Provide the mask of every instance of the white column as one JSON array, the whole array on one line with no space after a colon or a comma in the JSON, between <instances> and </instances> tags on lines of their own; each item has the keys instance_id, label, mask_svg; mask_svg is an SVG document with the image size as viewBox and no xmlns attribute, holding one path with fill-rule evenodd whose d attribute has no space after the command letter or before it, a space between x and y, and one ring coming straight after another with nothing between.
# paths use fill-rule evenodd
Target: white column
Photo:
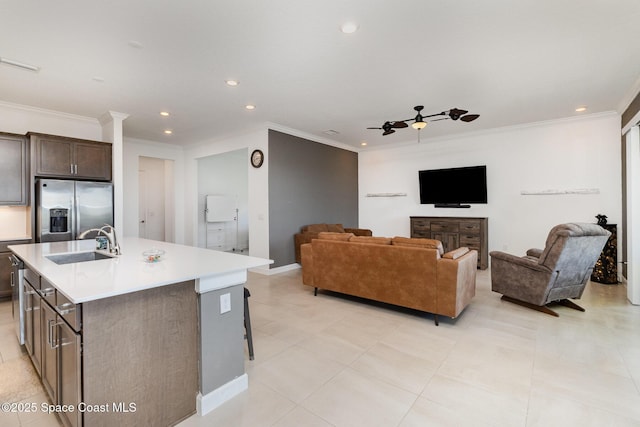
<instances>
[{"instance_id":1,"label":"white column","mask_svg":"<svg viewBox=\"0 0 640 427\"><path fill-rule=\"evenodd\" d=\"M123 189L124 177L123 132L123 121L130 115L123 113L109 111L98 118L102 127L102 137L103 141L112 142L113 146L112 155L113 166L112 171L112 178L114 189L114 227L121 238L124 228L124 214L123 210L124 206L124 193Z\"/></svg>"},{"instance_id":2,"label":"white column","mask_svg":"<svg viewBox=\"0 0 640 427\"><path fill-rule=\"evenodd\" d=\"M626 154L626 173L627 195L627 260L628 264L627 275L627 295L630 302L635 305L640 305L640 127L634 126L625 134Z\"/></svg>"}]
</instances>

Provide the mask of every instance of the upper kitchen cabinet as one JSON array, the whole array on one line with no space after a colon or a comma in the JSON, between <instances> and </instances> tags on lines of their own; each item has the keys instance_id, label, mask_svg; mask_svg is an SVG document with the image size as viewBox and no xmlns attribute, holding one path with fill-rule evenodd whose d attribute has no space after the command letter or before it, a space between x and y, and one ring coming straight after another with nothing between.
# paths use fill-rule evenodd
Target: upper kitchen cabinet
<instances>
[{"instance_id":1,"label":"upper kitchen cabinet","mask_svg":"<svg viewBox=\"0 0 640 427\"><path fill-rule=\"evenodd\" d=\"M40 176L99 180L110 181L112 177L112 144L57 136L29 133L35 154L35 176Z\"/></svg>"},{"instance_id":2,"label":"upper kitchen cabinet","mask_svg":"<svg viewBox=\"0 0 640 427\"><path fill-rule=\"evenodd\" d=\"M0 182L0 205L28 205L28 150L27 139L22 135L18 135L6 133L0 133L0 169L4 178Z\"/></svg>"}]
</instances>

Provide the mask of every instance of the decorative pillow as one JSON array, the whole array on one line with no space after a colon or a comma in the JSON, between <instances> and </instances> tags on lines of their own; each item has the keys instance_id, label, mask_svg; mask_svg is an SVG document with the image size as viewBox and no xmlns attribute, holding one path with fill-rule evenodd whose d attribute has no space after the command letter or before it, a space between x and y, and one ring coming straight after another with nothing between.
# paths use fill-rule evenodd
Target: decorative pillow
<instances>
[{"instance_id":1,"label":"decorative pillow","mask_svg":"<svg viewBox=\"0 0 640 427\"><path fill-rule=\"evenodd\" d=\"M357 236L353 235L349 240L349 242L360 243L380 244L387 245L391 245L391 238L386 237L368 236Z\"/></svg>"},{"instance_id":2,"label":"decorative pillow","mask_svg":"<svg viewBox=\"0 0 640 427\"><path fill-rule=\"evenodd\" d=\"M432 249L437 249L439 255L443 255L444 251L441 241L433 239L421 238L409 238L396 236L392 240L392 245L403 246L418 247Z\"/></svg>"},{"instance_id":3,"label":"decorative pillow","mask_svg":"<svg viewBox=\"0 0 640 427\"><path fill-rule=\"evenodd\" d=\"M317 232L315 233L329 231L327 225L328 224L313 224L305 226L303 231L306 232Z\"/></svg>"},{"instance_id":4,"label":"decorative pillow","mask_svg":"<svg viewBox=\"0 0 640 427\"><path fill-rule=\"evenodd\" d=\"M350 238L354 236L354 234L352 233L329 232L321 232L317 235L319 239L328 240L349 241Z\"/></svg>"},{"instance_id":5,"label":"decorative pillow","mask_svg":"<svg viewBox=\"0 0 640 427\"><path fill-rule=\"evenodd\" d=\"M325 231L331 232L335 232L344 233L345 231L342 225L343 224L326 224L327 228L327 230Z\"/></svg>"},{"instance_id":6,"label":"decorative pillow","mask_svg":"<svg viewBox=\"0 0 640 427\"><path fill-rule=\"evenodd\" d=\"M469 248L465 247L462 247L455 249L446 253L442 256L443 258L454 259L454 260L461 257L462 256L469 252Z\"/></svg>"}]
</instances>

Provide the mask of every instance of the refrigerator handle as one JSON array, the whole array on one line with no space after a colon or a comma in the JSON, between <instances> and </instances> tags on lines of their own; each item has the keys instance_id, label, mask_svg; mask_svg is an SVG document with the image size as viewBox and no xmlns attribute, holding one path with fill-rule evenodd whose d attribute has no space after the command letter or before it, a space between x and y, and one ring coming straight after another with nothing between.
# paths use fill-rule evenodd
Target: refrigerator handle
<instances>
[{"instance_id":1,"label":"refrigerator handle","mask_svg":"<svg viewBox=\"0 0 640 427\"><path fill-rule=\"evenodd\" d=\"M73 236L72 236L75 241L78 237L80 233L79 226L80 228L80 211L78 201L78 197L75 193L72 201L73 211Z\"/></svg>"}]
</instances>

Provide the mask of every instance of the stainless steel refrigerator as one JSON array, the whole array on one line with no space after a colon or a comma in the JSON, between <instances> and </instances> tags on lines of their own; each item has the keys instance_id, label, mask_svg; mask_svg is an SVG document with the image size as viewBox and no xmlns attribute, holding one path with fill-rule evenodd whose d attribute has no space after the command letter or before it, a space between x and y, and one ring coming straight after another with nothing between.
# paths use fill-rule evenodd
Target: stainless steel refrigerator
<instances>
[{"instance_id":1,"label":"stainless steel refrigerator","mask_svg":"<svg viewBox=\"0 0 640 427\"><path fill-rule=\"evenodd\" d=\"M113 187L111 183L101 182L42 179L37 179L36 184L36 242L49 242L75 240L82 232L92 228L99 228L107 224L113 225ZM95 238L97 233L90 233L85 238Z\"/></svg>"}]
</instances>

